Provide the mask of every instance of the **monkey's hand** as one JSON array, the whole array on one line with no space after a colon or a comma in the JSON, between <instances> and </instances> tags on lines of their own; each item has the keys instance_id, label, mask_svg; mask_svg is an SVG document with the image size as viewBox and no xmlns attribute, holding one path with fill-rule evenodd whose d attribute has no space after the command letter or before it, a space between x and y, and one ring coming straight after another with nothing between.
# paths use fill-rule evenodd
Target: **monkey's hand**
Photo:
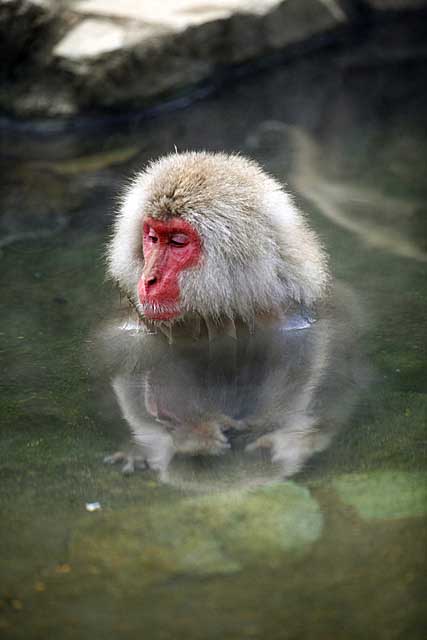
<instances>
[{"instance_id":1,"label":"monkey's hand","mask_svg":"<svg viewBox=\"0 0 427 640\"><path fill-rule=\"evenodd\" d=\"M233 431L240 431L247 427L242 421L236 420L221 413L205 414L196 421L192 420L187 423L183 422L177 426L176 423L171 431L175 447L177 452L193 455L220 455L226 453L231 447L228 436Z\"/></svg>"},{"instance_id":2,"label":"monkey's hand","mask_svg":"<svg viewBox=\"0 0 427 640\"><path fill-rule=\"evenodd\" d=\"M174 443L178 452L193 455L220 455L226 452L230 447L228 440L222 429L220 424L215 420L205 420L198 423L194 424L185 430L175 432Z\"/></svg>"},{"instance_id":3,"label":"monkey's hand","mask_svg":"<svg viewBox=\"0 0 427 640\"><path fill-rule=\"evenodd\" d=\"M299 430L293 431L282 429L278 430L260 437L254 442L245 447L247 451L253 451L259 448L265 448L270 449L272 463L278 464L282 467L283 477L286 478L295 474L302 469L306 461L315 452L315 444L313 441L313 433Z\"/></svg>"},{"instance_id":4,"label":"monkey's hand","mask_svg":"<svg viewBox=\"0 0 427 640\"><path fill-rule=\"evenodd\" d=\"M312 455L325 449L328 445L331 438L331 434L317 426L315 419L311 416L300 416L297 426L293 426L293 428L281 428L260 437L254 442L245 447L247 451L253 451L259 448L266 448L270 449L272 462L281 465L284 478L290 477L300 471L304 466L306 462Z\"/></svg>"},{"instance_id":5,"label":"monkey's hand","mask_svg":"<svg viewBox=\"0 0 427 640\"><path fill-rule=\"evenodd\" d=\"M110 455L106 456L103 461L105 464L109 464L113 465L123 463L122 469L121 470L124 475L130 475L134 473L136 469L146 469L147 465L146 461L144 457L130 452L126 453L122 451L118 451Z\"/></svg>"}]
</instances>

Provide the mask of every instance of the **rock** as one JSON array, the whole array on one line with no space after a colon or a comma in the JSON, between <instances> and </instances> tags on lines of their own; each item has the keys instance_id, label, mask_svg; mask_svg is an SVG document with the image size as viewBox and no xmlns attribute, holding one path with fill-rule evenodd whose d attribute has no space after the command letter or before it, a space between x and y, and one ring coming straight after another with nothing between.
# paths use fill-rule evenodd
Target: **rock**
<instances>
[{"instance_id":1,"label":"rock","mask_svg":"<svg viewBox=\"0 0 427 640\"><path fill-rule=\"evenodd\" d=\"M205 1L183 0L164 0L160 3L156 0L146 0L142 3L138 0L123 0L119 3L109 0L82 0L74 5L73 9L84 14L101 15L116 18L136 20L154 24L161 24L174 30L184 30L188 27L211 21L230 17L235 12L242 11L265 12L272 6L277 5L277 0L262 0L258 2L247 0L220 0L214 3Z\"/></svg>"},{"instance_id":2,"label":"rock","mask_svg":"<svg viewBox=\"0 0 427 640\"><path fill-rule=\"evenodd\" d=\"M380 471L364 474L350 474L339 477L333 482L333 486L342 500L348 505L356 509L359 515L365 520L386 519L395 519L421 516L427 514L427 473L417 472Z\"/></svg>"},{"instance_id":3,"label":"rock","mask_svg":"<svg viewBox=\"0 0 427 640\"><path fill-rule=\"evenodd\" d=\"M427 7L427 0L366 0L366 3L373 9L382 11L405 10L419 9Z\"/></svg>"},{"instance_id":4,"label":"rock","mask_svg":"<svg viewBox=\"0 0 427 640\"><path fill-rule=\"evenodd\" d=\"M311 0L288 0L279 4L265 17L265 32L268 45L274 49L279 49L300 42L305 41L317 34L323 33L345 23L348 18L339 2L319 2Z\"/></svg>"},{"instance_id":5,"label":"rock","mask_svg":"<svg viewBox=\"0 0 427 640\"><path fill-rule=\"evenodd\" d=\"M2 61L0 76L13 79L21 70L17 66L27 62L32 66L37 63L37 58L47 38L49 38L55 26L58 9L48 0L0 0L0 53Z\"/></svg>"},{"instance_id":6,"label":"rock","mask_svg":"<svg viewBox=\"0 0 427 640\"><path fill-rule=\"evenodd\" d=\"M10 38L3 59L10 61L5 67L9 69L23 54L32 60L31 73L24 65L9 92L3 92L0 98L0 107L7 112L22 115L71 115L80 111L128 108L139 109L166 96L174 96L184 89L207 79L220 70L232 64L245 62L297 43L305 43L314 36L336 29L348 21L344 0L261 0L222 0L212 3L207 0L168 0L160 3L155 0L122 0L90 0L56 5L50 0L0 0L4 6L13 7L15 13L3 12L3 30L5 34L15 24L14 15L19 15L19 37ZM36 18L45 27L35 29ZM34 58L37 39L39 54ZM46 27L55 24L55 30Z\"/></svg>"},{"instance_id":7,"label":"rock","mask_svg":"<svg viewBox=\"0 0 427 640\"><path fill-rule=\"evenodd\" d=\"M221 0L213 3L208 0L143 0L83 0L70 2L50 0L0 0L0 27L2 62L2 75L10 81L9 89L0 93L0 109L9 114L22 116L69 116L80 112L127 109L141 109L156 102L180 96L182 92L223 72L236 64L247 63L278 51L286 51L290 57L330 42L366 16L370 9L379 16L386 9L419 9L427 6L427 0L314 0Z\"/></svg>"},{"instance_id":8,"label":"rock","mask_svg":"<svg viewBox=\"0 0 427 640\"><path fill-rule=\"evenodd\" d=\"M320 535L324 524L320 508L305 487L289 482L264 488L250 493L232 493L184 499L173 507L169 505L133 507L118 513L103 514L103 519L89 521L77 534L72 547L72 562L80 566L95 566L120 573L124 582L134 576L143 576L147 582L163 577L181 574L198 575L229 574L251 565L276 566L284 554L301 555Z\"/></svg>"},{"instance_id":9,"label":"rock","mask_svg":"<svg viewBox=\"0 0 427 640\"><path fill-rule=\"evenodd\" d=\"M126 45L126 30L123 26L115 24L105 19L90 19L88 18L79 23L75 28L68 33L54 49L54 55L72 60L79 60L98 56L120 49Z\"/></svg>"},{"instance_id":10,"label":"rock","mask_svg":"<svg viewBox=\"0 0 427 640\"><path fill-rule=\"evenodd\" d=\"M79 85L78 100L87 104L95 103L106 107L119 106L123 104L141 105L148 99L197 83L213 74L219 66L247 60L296 43L339 26L347 20L339 2L325 3L319 0L265 0L257 3L250 0L224 0L216 4L187 0L159 3L153 0L142 3L133 0L117 3L111 0L85 0L72 6L72 10L82 18L56 46L53 52L60 67L72 72Z\"/></svg>"}]
</instances>

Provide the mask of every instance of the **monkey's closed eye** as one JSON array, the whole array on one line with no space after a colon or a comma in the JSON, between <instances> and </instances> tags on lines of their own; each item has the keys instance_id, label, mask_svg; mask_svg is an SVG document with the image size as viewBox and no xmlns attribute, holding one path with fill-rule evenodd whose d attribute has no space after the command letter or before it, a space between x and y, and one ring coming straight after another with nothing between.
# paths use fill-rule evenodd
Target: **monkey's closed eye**
<instances>
[{"instance_id":1,"label":"monkey's closed eye","mask_svg":"<svg viewBox=\"0 0 427 640\"><path fill-rule=\"evenodd\" d=\"M173 234L170 238L169 242L174 246L180 247L184 246L188 244L189 240L188 236L184 234Z\"/></svg>"}]
</instances>

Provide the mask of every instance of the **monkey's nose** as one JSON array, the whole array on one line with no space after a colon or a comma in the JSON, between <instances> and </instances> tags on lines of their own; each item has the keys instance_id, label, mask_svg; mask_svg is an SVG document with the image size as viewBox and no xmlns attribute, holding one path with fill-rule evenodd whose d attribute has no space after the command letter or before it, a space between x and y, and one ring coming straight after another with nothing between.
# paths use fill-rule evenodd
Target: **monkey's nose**
<instances>
[{"instance_id":1,"label":"monkey's nose","mask_svg":"<svg viewBox=\"0 0 427 640\"><path fill-rule=\"evenodd\" d=\"M145 283L146 287L149 287L155 285L157 282L157 277L153 275L146 278Z\"/></svg>"}]
</instances>

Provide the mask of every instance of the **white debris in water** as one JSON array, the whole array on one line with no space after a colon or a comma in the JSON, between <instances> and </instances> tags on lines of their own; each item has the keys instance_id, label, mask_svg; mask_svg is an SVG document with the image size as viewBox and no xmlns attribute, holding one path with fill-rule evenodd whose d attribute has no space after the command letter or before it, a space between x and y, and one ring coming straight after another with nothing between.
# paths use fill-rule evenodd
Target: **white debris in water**
<instances>
[{"instance_id":1,"label":"white debris in water","mask_svg":"<svg viewBox=\"0 0 427 640\"><path fill-rule=\"evenodd\" d=\"M120 326L120 330L125 331L133 331L137 332L139 328L139 324L135 321L130 319L126 321L121 325Z\"/></svg>"},{"instance_id":2,"label":"white debris in water","mask_svg":"<svg viewBox=\"0 0 427 640\"><path fill-rule=\"evenodd\" d=\"M101 510L101 506L100 502L93 502L91 503L86 503L86 510L89 512L93 512L99 510Z\"/></svg>"},{"instance_id":3,"label":"white debris in water","mask_svg":"<svg viewBox=\"0 0 427 640\"><path fill-rule=\"evenodd\" d=\"M287 318L285 324L281 327L281 331L285 331L298 330L305 329L311 326L315 321L315 319L305 315L298 314L294 314Z\"/></svg>"},{"instance_id":4,"label":"white debris in water","mask_svg":"<svg viewBox=\"0 0 427 640\"><path fill-rule=\"evenodd\" d=\"M157 330L154 328L152 329L146 326L137 320L132 319L134 318L130 318L122 323L119 328L122 331L130 332L134 335L139 334L144 334L153 335L157 334Z\"/></svg>"}]
</instances>

